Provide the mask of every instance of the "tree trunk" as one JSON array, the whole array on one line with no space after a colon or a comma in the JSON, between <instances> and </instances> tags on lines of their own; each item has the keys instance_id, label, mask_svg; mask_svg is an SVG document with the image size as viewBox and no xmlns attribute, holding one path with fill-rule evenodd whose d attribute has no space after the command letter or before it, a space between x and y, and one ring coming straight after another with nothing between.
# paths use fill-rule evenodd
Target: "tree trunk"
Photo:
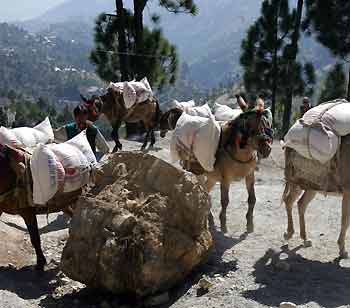
<instances>
[{"instance_id":1,"label":"tree trunk","mask_svg":"<svg viewBox=\"0 0 350 308\"><path fill-rule=\"evenodd\" d=\"M348 75L348 79L347 94L347 101L350 102L350 66L349 64Z\"/></svg>"},{"instance_id":2,"label":"tree trunk","mask_svg":"<svg viewBox=\"0 0 350 308\"><path fill-rule=\"evenodd\" d=\"M134 9L134 16L135 38L135 50L136 54L140 54L142 53L143 45L143 30L144 32L143 23L143 11L145 7L148 0L135 0L133 1ZM136 55L135 60L135 64L136 69L140 68L142 71L142 57ZM145 76L140 76L141 74L142 73L137 71L137 76L135 77L139 79L144 77Z\"/></svg>"},{"instance_id":3,"label":"tree trunk","mask_svg":"<svg viewBox=\"0 0 350 308\"><path fill-rule=\"evenodd\" d=\"M129 80L128 67L127 49L126 36L126 28L125 13L123 5L123 0L117 0L115 1L116 5L116 10L118 26L118 48L120 64L121 80L125 81Z\"/></svg>"},{"instance_id":4,"label":"tree trunk","mask_svg":"<svg viewBox=\"0 0 350 308\"><path fill-rule=\"evenodd\" d=\"M292 72L292 66L295 62L298 50L298 43L300 35L300 28L302 16L303 4L303 0L298 0L297 7L296 19L294 29L292 36L290 48L290 54L288 54L287 74L293 77L295 72ZM284 136L289 129L291 116L293 96L293 78L287 87L286 94L286 99L284 108L283 119L282 132Z\"/></svg>"},{"instance_id":5,"label":"tree trunk","mask_svg":"<svg viewBox=\"0 0 350 308\"><path fill-rule=\"evenodd\" d=\"M274 45L273 60L273 75L272 96L272 101L271 108L273 119L273 126L275 126L275 122L276 102L277 89L278 71L277 63L278 49L278 19L279 13L280 1L278 1L276 5L275 18L274 26L275 26L274 32L274 36L275 42L274 40L275 47Z\"/></svg>"}]
</instances>

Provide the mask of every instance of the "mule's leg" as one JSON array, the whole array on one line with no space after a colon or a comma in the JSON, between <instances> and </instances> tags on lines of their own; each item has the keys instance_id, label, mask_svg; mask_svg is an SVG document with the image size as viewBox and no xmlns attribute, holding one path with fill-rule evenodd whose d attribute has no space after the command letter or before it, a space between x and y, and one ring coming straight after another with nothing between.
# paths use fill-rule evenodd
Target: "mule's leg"
<instances>
[{"instance_id":1,"label":"mule's leg","mask_svg":"<svg viewBox=\"0 0 350 308\"><path fill-rule=\"evenodd\" d=\"M152 129L151 132L151 142L150 146L152 149L156 141L154 129Z\"/></svg>"},{"instance_id":2,"label":"mule's leg","mask_svg":"<svg viewBox=\"0 0 350 308\"><path fill-rule=\"evenodd\" d=\"M147 132L145 137L144 142L141 148L141 151L144 151L147 145L150 134L150 131L152 130L147 129Z\"/></svg>"},{"instance_id":3,"label":"mule's leg","mask_svg":"<svg viewBox=\"0 0 350 308\"><path fill-rule=\"evenodd\" d=\"M200 181L207 191L209 194L210 192L216 183L216 178L205 175L200 175L198 176L197 177L199 181ZM212 213L212 211L210 208L208 218L209 226L215 226L214 217Z\"/></svg>"},{"instance_id":4,"label":"mule's leg","mask_svg":"<svg viewBox=\"0 0 350 308\"><path fill-rule=\"evenodd\" d=\"M121 123L120 122L116 122L113 126L112 135L111 133L112 138L115 142L115 147L113 148L113 152L117 152L119 150L117 149L122 150L122 145L119 140L119 133L118 133L120 126Z\"/></svg>"},{"instance_id":5,"label":"mule's leg","mask_svg":"<svg viewBox=\"0 0 350 308\"><path fill-rule=\"evenodd\" d=\"M252 173L245 177L246 186L248 194L248 210L246 215L247 225L247 232L251 234L254 230L253 216L255 204L256 202L255 189L254 184L255 186L255 175L253 171Z\"/></svg>"},{"instance_id":6,"label":"mule's leg","mask_svg":"<svg viewBox=\"0 0 350 308\"><path fill-rule=\"evenodd\" d=\"M287 215L288 219L288 224L287 231L284 235L284 239L288 240L293 237L294 231L293 220L292 213L292 209L293 205L300 195L301 193L301 189L296 185L287 182L286 185L285 192L283 198L284 203L285 201Z\"/></svg>"},{"instance_id":7,"label":"mule's leg","mask_svg":"<svg viewBox=\"0 0 350 308\"><path fill-rule=\"evenodd\" d=\"M28 230L30 237L31 242L35 250L37 258L37 262L36 269L42 271L44 270L44 267L46 263L46 259L42 251L40 237L38 229L37 219L35 214L33 210L32 209L28 209L21 215L24 220Z\"/></svg>"},{"instance_id":8,"label":"mule's leg","mask_svg":"<svg viewBox=\"0 0 350 308\"><path fill-rule=\"evenodd\" d=\"M221 205L222 207L219 218L220 217L221 230L224 234L225 233L227 232L226 217L226 210L228 206L229 202L229 190L230 184L225 182L221 182L220 188L221 192Z\"/></svg>"},{"instance_id":9,"label":"mule's leg","mask_svg":"<svg viewBox=\"0 0 350 308\"><path fill-rule=\"evenodd\" d=\"M349 227L350 206L350 192L344 192L343 194L342 207L341 228L340 234L338 239L339 253L340 258L347 258L348 254L345 249L345 239L348 227Z\"/></svg>"},{"instance_id":10,"label":"mule's leg","mask_svg":"<svg viewBox=\"0 0 350 308\"><path fill-rule=\"evenodd\" d=\"M311 190L305 190L301 198L297 201L298 207L299 216L300 232L300 236L303 241L304 241L304 245L305 247L309 247L312 245L311 241L307 240L305 222L305 212L308 205L314 198L316 196L316 192Z\"/></svg>"}]
</instances>

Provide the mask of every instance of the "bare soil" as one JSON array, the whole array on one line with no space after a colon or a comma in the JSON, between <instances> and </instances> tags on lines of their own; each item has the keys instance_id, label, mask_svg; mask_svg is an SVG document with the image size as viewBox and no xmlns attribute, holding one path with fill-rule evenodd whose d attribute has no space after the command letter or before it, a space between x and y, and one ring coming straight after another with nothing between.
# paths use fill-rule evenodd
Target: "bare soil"
<instances>
[{"instance_id":1,"label":"bare soil","mask_svg":"<svg viewBox=\"0 0 350 308\"><path fill-rule=\"evenodd\" d=\"M313 243L313 247L303 248L296 232L294 239L288 243L282 238L286 227L286 215L284 207L280 201L284 185L283 174L283 153L277 143L273 149L271 157L261 162L260 169L256 174L256 191L257 201L254 218L255 232L251 234L245 234L245 215L247 208L247 195L243 181L232 184L230 192L230 205L228 211L228 234L222 234L218 228L213 231L216 244L216 248L207 263L198 268L180 285L169 291L170 301L161 307L188 308L228 307L232 308L269 307L278 307L282 301L292 301L300 307L350 307L350 261L333 262L339 254L336 242L340 227L340 214L341 202L340 198L318 195L308 209L306 216L308 234ZM68 234L67 221L62 213L49 215L47 224L47 216L38 216L44 252L50 262L45 273L34 272L35 256L24 224L21 217L2 215L0 219L0 308L33 307L133 307L142 306L144 302L138 302L130 298L118 298L108 294L101 294L67 278L60 272L59 265L61 253ZM151 153L169 162L168 140L163 138ZM217 184L212 193L212 206L217 226L219 226L220 196L219 186ZM205 294L199 287L199 281L203 277L213 285ZM135 150L140 148L141 144L123 140L125 150ZM298 231L297 207L295 205L294 218L296 231Z\"/></svg>"}]
</instances>

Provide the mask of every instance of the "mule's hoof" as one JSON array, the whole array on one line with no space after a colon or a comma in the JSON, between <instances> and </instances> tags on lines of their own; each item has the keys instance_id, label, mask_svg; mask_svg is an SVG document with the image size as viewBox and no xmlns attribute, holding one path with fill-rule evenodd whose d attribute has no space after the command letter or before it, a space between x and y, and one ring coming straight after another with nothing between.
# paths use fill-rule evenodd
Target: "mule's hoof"
<instances>
[{"instance_id":1,"label":"mule's hoof","mask_svg":"<svg viewBox=\"0 0 350 308\"><path fill-rule=\"evenodd\" d=\"M344 252L340 252L339 257L342 259L348 259L349 255L348 257L348 252L346 251L342 251Z\"/></svg>"},{"instance_id":2,"label":"mule's hoof","mask_svg":"<svg viewBox=\"0 0 350 308\"><path fill-rule=\"evenodd\" d=\"M116 153L118 150L119 149L117 145L113 148L112 153Z\"/></svg>"},{"instance_id":3,"label":"mule's hoof","mask_svg":"<svg viewBox=\"0 0 350 308\"><path fill-rule=\"evenodd\" d=\"M283 236L285 240L289 240L293 237L293 233L285 232Z\"/></svg>"},{"instance_id":4,"label":"mule's hoof","mask_svg":"<svg viewBox=\"0 0 350 308\"><path fill-rule=\"evenodd\" d=\"M145 151L146 147L146 146L143 145L141 148L141 151Z\"/></svg>"},{"instance_id":5,"label":"mule's hoof","mask_svg":"<svg viewBox=\"0 0 350 308\"><path fill-rule=\"evenodd\" d=\"M227 233L228 232L227 227L226 225L221 225L221 232L223 233Z\"/></svg>"},{"instance_id":6,"label":"mule's hoof","mask_svg":"<svg viewBox=\"0 0 350 308\"><path fill-rule=\"evenodd\" d=\"M307 248L312 247L312 241L310 240L304 240L304 248Z\"/></svg>"},{"instance_id":7,"label":"mule's hoof","mask_svg":"<svg viewBox=\"0 0 350 308\"><path fill-rule=\"evenodd\" d=\"M37 263L36 267L35 265L35 270L41 272L43 272L45 270L46 260L43 264L43 262Z\"/></svg>"}]
</instances>

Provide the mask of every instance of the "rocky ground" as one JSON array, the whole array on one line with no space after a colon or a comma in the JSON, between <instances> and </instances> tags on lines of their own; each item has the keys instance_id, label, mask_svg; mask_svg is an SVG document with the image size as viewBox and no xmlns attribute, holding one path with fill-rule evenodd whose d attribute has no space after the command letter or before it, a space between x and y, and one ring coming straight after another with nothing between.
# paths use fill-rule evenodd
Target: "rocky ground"
<instances>
[{"instance_id":1,"label":"rocky ground","mask_svg":"<svg viewBox=\"0 0 350 308\"><path fill-rule=\"evenodd\" d=\"M186 308L221 307L239 308L260 307L278 307L281 302L290 301L301 307L350 307L350 293L348 289L350 282L350 261L333 262L338 252L336 241L339 232L341 203L339 198L319 196L311 203L306 216L307 229L314 246L305 249L297 236L287 244L282 238L286 227L286 214L280 200L283 189L283 154L278 144L273 147L272 157L263 161L256 175L256 188L257 202L255 212L255 232L247 235L245 231L245 218L247 193L243 182L234 183L231 187L228 214L228 234L223 234L217 229L214 233L216 248L206 264L198 268L180 285L157 298L152 299L154 303L163 303L162 307ZM35 263L35 257L25 226L20 217L4 215L0 217L0 308L32 307L131 307L142 306L146 302L140 303L133 299L114 297L108 294L101 294L67 278L59 270L60 256L68 234L67 222L64 216L60 213L39 217L40 228L45 255L50 262L45 273L36 273L31 266ZM220 194L218 184L212 192L212 205L217 227L220 208ZM163 139L153 153L159 157L169 161L168 141ZM140 148L140 143L123 141L125 149L132 150ZM200 288L203 283L210 287L207 291ZM298 229L297 213L295 209L294 218Z\"/></svg>"}]
</instances>

